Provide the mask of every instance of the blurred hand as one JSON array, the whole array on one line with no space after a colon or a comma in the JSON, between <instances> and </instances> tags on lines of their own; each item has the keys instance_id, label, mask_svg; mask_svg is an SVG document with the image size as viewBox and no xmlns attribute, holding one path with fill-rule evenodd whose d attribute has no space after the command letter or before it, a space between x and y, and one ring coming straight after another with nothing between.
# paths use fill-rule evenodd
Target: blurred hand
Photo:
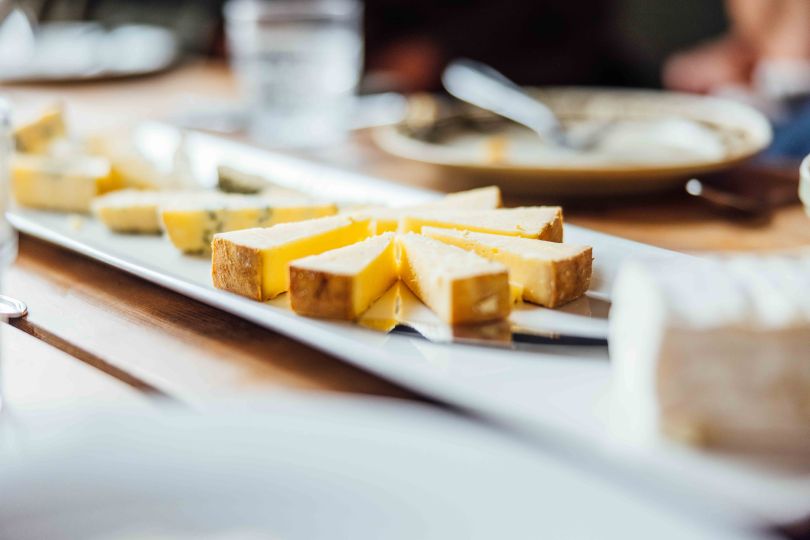
<instances>
[{"instance_id":1,"label":"blurred hand","mask_svg":"<svg viewBox=\"0 0 810 540\"><path fill-rule=\"evenodd\" d=\"M731 28L728 34L715 40L675 54L666 61L663 68L662 79L665 86L672 89L702 93L712 92L728 86L751 86L753 73L759 64L775 61L794 61L799 63L810 61L810 0L725 0Z\"/></svg>"},{"instance_id":2,"label":"blurred hand","mask_svg":"<svg viewBox=\"0 0 810 540\"><path fill-rule=\"evenodd\" d=\"M664 86L674 90L698 93L708 93L723 86L737 86L750 84L751 76L756 59L755 53L747 42L729 35L673 55L665 62L662 75Z\"/></svg>"}]
</instances>

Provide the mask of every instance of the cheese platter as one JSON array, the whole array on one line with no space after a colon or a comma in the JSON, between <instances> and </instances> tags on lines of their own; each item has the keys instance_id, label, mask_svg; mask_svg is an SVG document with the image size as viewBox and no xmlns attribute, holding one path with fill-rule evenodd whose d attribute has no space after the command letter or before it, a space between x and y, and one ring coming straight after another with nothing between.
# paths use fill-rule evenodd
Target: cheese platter
<instances>
[{"instance_id":1,"label":"cheese platter","mask_svg":"<svg viewBox=\"0 0 810 540\"><path fill-rule=\"evenodd\" d=\"M264 260L261 251L279 246L267 231L300 227L296 222L267 226L259 212L245 212L244 193L219 196L217 210L187 215L192 199L171 206L182 209L175 238L149 234L121 234L108 225L127 221L99 219L19 206L10 210L9 220L19 230L110 265L300 341L347 362L435 398L472 411L524 433L567 458L595 465L605 474L623 470L632 481L695 512L718 515L735 523L756 524L796 518L808 510L800 503L810 495L808 474L776 473L661 441L649 449L626 448L614 438L609 413L611 367L604 341L612 285L623 261L689 262L689 256L564 224L564 243L555 242L554 253L569 261L575 274L588 265L588 280L576 279L556 289L516 288L501 276L505 267L512 276L528 256L520 234L494 239L491 229L463 233L442 224L458 219L451 209L428 208L443 201L440 194L261 150L242 143L149 122L133 131L134 145L153 163L184 186L191 177L204 189L212 189L222 182L222 167L272 179L277 189L292 190L333 204L341 213L314 218L324 230L340 229L352 238L329 247L351 250L323 257L318 252L297 252L289 257L292 273L259 272L256 279L243 279L248 264L228 269L233 260ZM507 310L512 328L545 329L547 334L601 339L601 344L571 345L552 339L538 343L509 339L504 347L469 346L481 340L455 335L457 317L477 311L463 307L463 298L428 277L435 267L457 257L459 262L448 265L488 277L486 283L496 283L495 324ZM307 291L313 287L340 288L333 276L361 275L371 265L378 286L373 292L359 286L357 296L319 303ZM407 270L391 270L388 254L394 241L409 259ZM190 227L202 241L213 240L212 254L177 239ZM539 229L532 242L547 233L555 241L557 211L543 210L548 227ZM246 229L228 231L222 223L235 217L261 220ZM419 229L395 235L386 229L387 218ZM390 207L377 218L371 235L367 214L381 206ZM767 481L770 497L764 502L754 487ZM500 261L481 263L487 250L497 252ZM695 498L695 493L714 493L712 504ZM492 295L485 294L475 306L490 306ZM395 331L402 320L417 333ZM529 303L552 305L572 300L556 310ZM322 317L329 309L342 315L339 319ZM531 300L503 307L517 296ZM501 213L486 226L504 222ZM386 315L387 304L395 306L394 316ZM343 283L369 283L346 278ZM483 209L478 212L498 212L502 209ZM146 381L160 388L160 380ZM187 169L178 173L178 161Z\"/></svg>"}]
</instances>

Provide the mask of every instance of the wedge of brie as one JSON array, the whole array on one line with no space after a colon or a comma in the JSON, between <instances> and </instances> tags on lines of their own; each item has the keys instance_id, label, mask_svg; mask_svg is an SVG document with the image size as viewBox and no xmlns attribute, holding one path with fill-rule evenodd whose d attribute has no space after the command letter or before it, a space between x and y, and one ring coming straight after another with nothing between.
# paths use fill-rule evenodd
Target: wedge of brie
<instances>
[{"instance_id":1,"label":"wedge of brie","mask_svg":"<svg viewBox=\"0 0 810 540\"><path fill-rule=\"evenodd\" d=\"M721 260L696 259L685 263L628 263L620 272L615 285L610 323L610 354L614 372L614 401L624 434L642 441L661 433L692 443L751 452L796 452L810 457L810 259L744 257Z\"/></svg>"}]
</instances>

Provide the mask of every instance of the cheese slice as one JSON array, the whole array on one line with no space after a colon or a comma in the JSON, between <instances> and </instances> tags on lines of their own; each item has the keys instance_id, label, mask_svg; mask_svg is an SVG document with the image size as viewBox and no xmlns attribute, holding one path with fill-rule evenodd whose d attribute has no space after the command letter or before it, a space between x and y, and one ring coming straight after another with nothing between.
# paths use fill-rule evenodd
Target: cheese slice
<instances>
[{"instance_id":1,"label":"cheese slice","mask_svg":"<svg viewBox=\"0 0 810 540\"><path fill-rule=\"evenodd\" d=\"M441 208L476 209L492 209L502 207L502 198L500 189L496 186L489 186L450 194L432 203L427 203L424 207Z\"/></svg>"},{"instance_id":2,"label":"cheese slice","mask_svg":"<svg viewBox=\"0 0 810 540\"><path fill-rule=\"evenodd\" d=\"M696 258L631 261L622 265L613 287L609 342L612 371L614 427L624 441L654 445L661 434L684 442L746 453L787 457L787 453L807 459L810 451L810 257L742 256L714 260Z\"/></svg>"},{"instance_id":3,"label":"cheese slice","mask_svg":"<svg viewBox=\"0 0 810 540\"><path fill-rule=\"evenodd\" d=\"M509 315L511 307L508 271L504 265L483 258L475 254L430 238L414 234L406 234L399 237L400 255L400 276L408 287L445 322L453 324L473 323L503 319Z\"/></svg>"},{"instance_id":4,"label":"cheese slice","mask_svg":"<svg viewBox=\"0 0 810 540\"><path fill-rule=\"evenodd\" d=\"M54 142L65 137L67 132L62 109L59 105L48 109L35 119L20 125L14 130L15 147L18 152L36 154L46 154Z\"/></svg>"},{"instance_id":5,"label":"cheese slice","mask_svg":"<svg viewBox=\"0 0 810 540\"><path fill-rule=\"evenodd\" d=\"M160 206L170 203L174 198L181 198L191 196L180 192L166 192L146 190L125 189L103 195L94 199L92 205L94 215L107 227L112 231L124 233L158 234L162 232L159 211Z\"/></svg>"},{"instance_id":6,"label":"cheese slice","mask_svg":"<svg viewBox=\"0 0 810 540\"><path fill-rule=\"evenodd\" d=\"M395 253L394 233L386 233L358 243L294 261L290 266L290 298L292 309L300 314L308 316L354 320L369 308L372 303L385 293L398 278L397 263Z\"/></svg>"},{"instance_id":7,"label":"cheese slice","mask_svg":"<svg viewBox=\"0 0 810 540\"><path fill-rule=\"evenodd\" d=\"M400 232L420 232L424 226L456 229L495 234L538 239L562 243L563 233L562 208L541 206L539 207L524 207L505 209L477 210L431 210L409 213L402 218L400 225Z\"/></svg>"},{"instance_id":8,"label":"cheese slice","mask_svg":"<svg viewBox=\"0 0 810 540\"><path fill-rule=\"evenodd\" d=\"M100 158L81 156L66 158L25 154L17 154L12 158L11 173L11 189L16 200L20 205L35 208L75 212L89 212L93 197L121 187L111 175L109 162Z\"/></svg>"},{"instance_id":9,"label":"cheese slice","mask_svg":"<svg viewBox=\"0 0 810 540\"><path fill-rule=\"evenodd\" d=\"M400 220L405 216L418 211L445 208L472 210L477 209L494 209L500 207L502 201L500 189L496 186L490 186L461 192L449 194L442 198L435 201L416 206L393 208L375 208L365 209L355 213L359 217L368 217L371 221L372 234L380 234L386 232L394 232L398 229Z\"/></svg>"},{"instance_id":10,"label":"cheese slice","mask_svg":"<svg viewBox=\"0 0 810 540\"><path fill-rule=\"evenodd\" d=\"M257 300L269 300L288 290L289 284L289 263L295 260L359 242L368 236L368 221L342 216L332 216L295 223L282 224L267 228L256 228L216 234L213 240L212 278L215 287L226 290Z\"/></svg>"},{"instance_id":11,"label":"cheese slice","mask_svg":"<svg viewBox=\"0 0 810 540\"><path fill-rule=\"evenodd\" d=\"M522 288L522 298L527 301L548 307L556 307L582 296L589 287L592 270L592 247L491 234L429 227L422 227L422 234L444 242L476 253L488 259L500 262L508 267L511 281Z\"/></svg>"},{"instance_id":12,"label":"cheese slice","mask_svg":"<svg viewBox=\"0 0 810 540\"><path fill-rule=\"evenodd\" d=\"M237 195L217 193L212 193L200 198L194 197L182 202L175 201L161 208L161 220L167 235L175 247L187 253L203 253L209 251L213 236L218 233L258 227L270 227L276 224L306 220L335 214L337 210L336 204L303 201L299 199L269 198L258 195Z\"/></svg>"}]
</instances>

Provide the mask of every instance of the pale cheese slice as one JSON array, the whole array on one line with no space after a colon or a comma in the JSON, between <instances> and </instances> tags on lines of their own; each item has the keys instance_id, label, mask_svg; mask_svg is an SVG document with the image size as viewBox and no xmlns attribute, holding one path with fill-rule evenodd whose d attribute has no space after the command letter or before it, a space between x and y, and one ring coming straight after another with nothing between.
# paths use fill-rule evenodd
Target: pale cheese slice
<instances>
[{"instance_id":1,"label":"pale cheese slice","mask_svg":"<svg viewBox=\"0 0 810 540\"><path fill-rule=\"evenodd\" d=\"M290 266L290 298L292 309L300 314L309 316L355 320L398 279L398 274L393 233L386 233L358 243L294 261Z\"/></svg>"},{"instance_id":2,"label":"pale cheese slice","mask_svg":"<svg viewBox=\"0 0 810 540\"><path fill-rule=\"evenodd\" d=\"M400 220L405 216L418 211L444 208L460 210L493 209L498 208L502 205L501 191L496 185L471 190L449 194L438 200L415 206L392 208L371 208L358 211L353 214L359 217L368 217L371 221L372 234L381 234L385 232L394 232L398 229Z\"/></svg>"},{"instance_id":3,"label":"pale cheese slice","mask_svg":"<svg viewBox=\"0 0 810 540\"><path fill-rule=\"evenodd\" d=\"M269 228L256 228L216 234L213 240L212 280L215 287L226 290L257 300L269 300L289 289L289 263L295 260L359 242L368 236L368 220L358 220L344 216L332 216L295 223L280 224Z\"/></svg>"},{"instance_id":4,"label":"pale cheese slice","mask_svg":"<svg viewBox=\"0 0 810 540\"><path fill-rule=\"evenodd\" d=\"M116 232L127 233L158 234L162 232L160 220L159 209L162 205L169 203L174 197L185 197L189 195L176 192L166 192L146 190L125 189L103 195L94 199L92 205L94 215L109 229Z\"/></svg>"},{"instance_id":5,"label":"pale cheese slice","mask_svg":"<svg viewBox=\"0 0 810 540\"><path fill-rule=\"evenodd\" d=\"M21 153L40 154L46 154L54 142L65 137L67 133L62 106L53 106L44 111L41 115L16 127L14 131L14 140L16 150Z\"/></svg>"},{"instance_id":6,"label":"pale cheese slice","mask_svg":"<svg viewBox=\"0 0 810 540\"><path fill-rule=\"evenodd\" d=\"M502 264L485 259L475 254L430 238L414 234L406 234L399 237L400 255L400 277L411 290L445 322L453 324L473 323L503 319L509 315L511 308L508 269Z\"/></svg>"},{"instance_id":7,"label":"pale cheese slice","mask_svg":"<svg viewBox=\"0 0 810 540\"><path fill-rule=\"evenodd\" d=\"M101 158L78 156L66 158L28 154L17 154L12 158L11 171L11 190L19 205L35 208L73 212L89 212L94 197L121 187L112 176L109 162Z\"/></svg>"},{"instance_id":8,"label":"pale cheese slice","mask_svg":"<svg viewBox=\"0 0 810 540\"><path fill-rule=\"evenodd\" d=\"M522 287L522 299L547 307L556 307L582 296L589 287L592 270L592 247L483 233L428 227L422 227L422 234L476 253L488 259L500 262L508 267L511 281Z\"/></svg>"},{"instance_id":9,"label":"pale cheese slice","mask_svg":"<svg viewBox=\"0 0 810 540\"><path fill-rule=\"evenodd\" d=\"M401 218L400 232L420 232L424 226L455 229L503 235L538 239L562 243L563 233L562 208L554 206L540 206L503 209L479 210L429 210L410 213Z\"/></svg>"},{"instance_id":10,"label":"pale cheese slice","mask_svg":"<svg viewBox=\"0 0 810 540\"><path fill-rule=\"evenodd\" d=\"M334 203L311 202L298 199L270 198L259 195L239 195L216 193L211 193L201 197L191 197L183 202L175 200L160 209L162 225L173 245L182 251L192 253L209 251L213 236L218 233L258 227L270 227L277 224L300 221L333 215L338 211Z\"/></svg>"}]
</instances>

